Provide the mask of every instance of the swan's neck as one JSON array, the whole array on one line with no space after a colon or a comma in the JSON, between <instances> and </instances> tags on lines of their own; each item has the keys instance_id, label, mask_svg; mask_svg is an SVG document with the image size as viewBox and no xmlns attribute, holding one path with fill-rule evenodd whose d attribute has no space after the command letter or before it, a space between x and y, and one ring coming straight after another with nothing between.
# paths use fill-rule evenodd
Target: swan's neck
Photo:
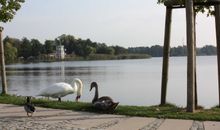
<instances>
[{"instance_id":1,"label":"swan's neck","mask_svg":"<svg viewBox=\"0 0 220 130\"><path fill-rule=\"evenodd\" d=\"M95 94L93 99L92 102L93 103L97 101L99 96L98 90L98 86L94 86L95 90Z\"/></svg>"},{"instance_id":2,"label":"swan's neck","mask_svg":"<svg viewBox=\"0 0 220 130\"><path fill-rule=\"evenodd\" d=\"M82 95L82 91L83 85L81 81L77 80L75 80L74 85L74 92L76 92L77 96L81 96Z\"/></svg>"}]
</instances>

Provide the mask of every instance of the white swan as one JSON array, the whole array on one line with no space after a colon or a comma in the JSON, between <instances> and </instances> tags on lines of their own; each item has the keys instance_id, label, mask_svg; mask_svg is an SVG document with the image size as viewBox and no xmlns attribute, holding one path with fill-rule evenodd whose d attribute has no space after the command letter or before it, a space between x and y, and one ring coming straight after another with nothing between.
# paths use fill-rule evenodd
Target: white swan
<instances>
[{"instance_id":1,"label":"white swan","mask_svg":"<svg viewBox=\"0 0 220 130\"><path fill-rule=\"evenodd\" d=\"M71 84L65 83L66 82L62 82L56 83L44 89L40 90L40 92L36 95L39 96L43 96L47 97L58 98L58 101L61 101L61 97L63 97L69 94L77 93L75 94L77 95L75 101L78 102L78 99L81 97L82 93L83 84L81 80L77 78L75 78ZM70 85L73 84L73 88L72 85Z\"/></svg>"}]
</instances>

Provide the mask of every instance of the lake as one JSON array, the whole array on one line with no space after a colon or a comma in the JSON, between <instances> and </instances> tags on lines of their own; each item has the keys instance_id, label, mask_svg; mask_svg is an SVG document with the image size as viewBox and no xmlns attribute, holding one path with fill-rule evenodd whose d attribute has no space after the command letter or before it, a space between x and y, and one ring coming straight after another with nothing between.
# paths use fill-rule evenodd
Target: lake
<instances>
[{"instance_id":1,"label":"lake","mask_svg":"<svg viewBox=\"0 0 220 130\"><path fill-rule=\"evenodd\" d=\"M156 105L160 103L161 83L162 59L161 57L159 58L128 60L117 60L95 61L71 61L63 62L41 63L21 64L7 65L7 74L8 90L10 94L13 94L27 96L35 96L39 90L48 86L56 82L60 82L62 81L70 83L75 78L80 78L84 84L83 94L80 101L89 102L91 101L94 95L94 91L90 92L89 93L90 83L94 81L98 82L100 96L108 95L112 97L115 101L119 101L122 105L137 105L141 106L150 105ZM218 104L218 92L217 69L217 56L201 56L197 58L197 73L198 95L199 104L207 108L211 107ZM175 104L179 106L186 106L186 90L187 86L186 67L186 57L170 57L170 64L167 97L167 101ZM76 95L68 95L62 99L65 100L74 100Z\"/></svg>"}]
</instances>

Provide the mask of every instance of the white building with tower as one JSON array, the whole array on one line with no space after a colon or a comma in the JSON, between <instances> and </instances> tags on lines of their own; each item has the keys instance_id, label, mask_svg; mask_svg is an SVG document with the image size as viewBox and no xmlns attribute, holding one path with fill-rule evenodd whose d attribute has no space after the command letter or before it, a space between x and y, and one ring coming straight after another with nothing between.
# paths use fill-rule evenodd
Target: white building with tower
<instances>
[{"instance_id":1,"label":"white building with tower","mask_svg":"<svg viewBox=\"0 0 220 130\"><path fill-rule=\"evenodd\" d=\"M56 58L61 60L65 58L65 54L64 47L63 45L60 45L56 46Z\"/></svg>"}]
</instances>

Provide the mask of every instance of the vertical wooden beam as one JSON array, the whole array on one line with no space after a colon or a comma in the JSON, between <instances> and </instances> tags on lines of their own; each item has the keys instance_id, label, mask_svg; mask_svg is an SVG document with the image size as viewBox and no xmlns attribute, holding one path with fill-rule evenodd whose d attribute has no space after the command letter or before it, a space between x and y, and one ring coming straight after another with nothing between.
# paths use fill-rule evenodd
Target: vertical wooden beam
<instances>
[{"instance_id":1,"label":"vertical wooden beam","mask_svg":"<svg viewBox=\"0 0 220 130\"><path fill-rule=\"evenodd\" d=\"M187 112L194 112L195 108L195 50L194 46L195 38L194 32L195 33L194 15L193 0L187 0L185 1L186 9L186 14L187 38L187 73Z\"/></svg>"},{"instance_id":2,"label":"vertical wooden beam","mask_svg":"<svg viewBox=\"0 0 220 130\"><path fill-rule=\"evenodd\" d=\"M218 87L219 91L219 108L220 106L220 5L215 5L215 18L216 32L216 39L217 43L216 41L217 45L217 54L218 68L218 85L219 89Z\"/></svg>"},{"instance_id":3,"label":"vertical wooden beam","mask_svg":"<svg viewBox=\"0 0 220 130\"><path fill-rule=\"evenodd\" d=\"M197 53L196 46L196 13L194 13L194 24L195 28L194 35L194 43L195 55L194 59L195 57L194 62L195 60L195 109L199 108L198 107L198 100L197 87L197 74L196 70L197 72L196 65L197 67L196 60Z\"/></svg>"},{"instance_id":4,"label":"vertical wooden beam","mask_svg":"<svg viewBox=\"0 0 220 130\"><path fill-rule=\"evenodd\" d=\"M0 27L0 56L1 62L0 60L1 64L1 72L2 86L2 94L7 94L7 89L6 76L5 65L4 52L4 48L2 40L2 35L3 27Z\"/></svg>"},{"instance_id":5,"label":"vertical wooden beam","mask_svg":"<svg viewBox=\"0 0 220 130\"><path fill-rule=\"evenodd\" d=\"M166 15L165 28L164 41L163 56L163 60L162 75L161 92L161 104L159 105L165 105L166 103L167 84L168 78L169 63L170 47L170 37L171 29L172 13L172 8L168 7L166 7Z\"/></svg>"}]
</instances>

